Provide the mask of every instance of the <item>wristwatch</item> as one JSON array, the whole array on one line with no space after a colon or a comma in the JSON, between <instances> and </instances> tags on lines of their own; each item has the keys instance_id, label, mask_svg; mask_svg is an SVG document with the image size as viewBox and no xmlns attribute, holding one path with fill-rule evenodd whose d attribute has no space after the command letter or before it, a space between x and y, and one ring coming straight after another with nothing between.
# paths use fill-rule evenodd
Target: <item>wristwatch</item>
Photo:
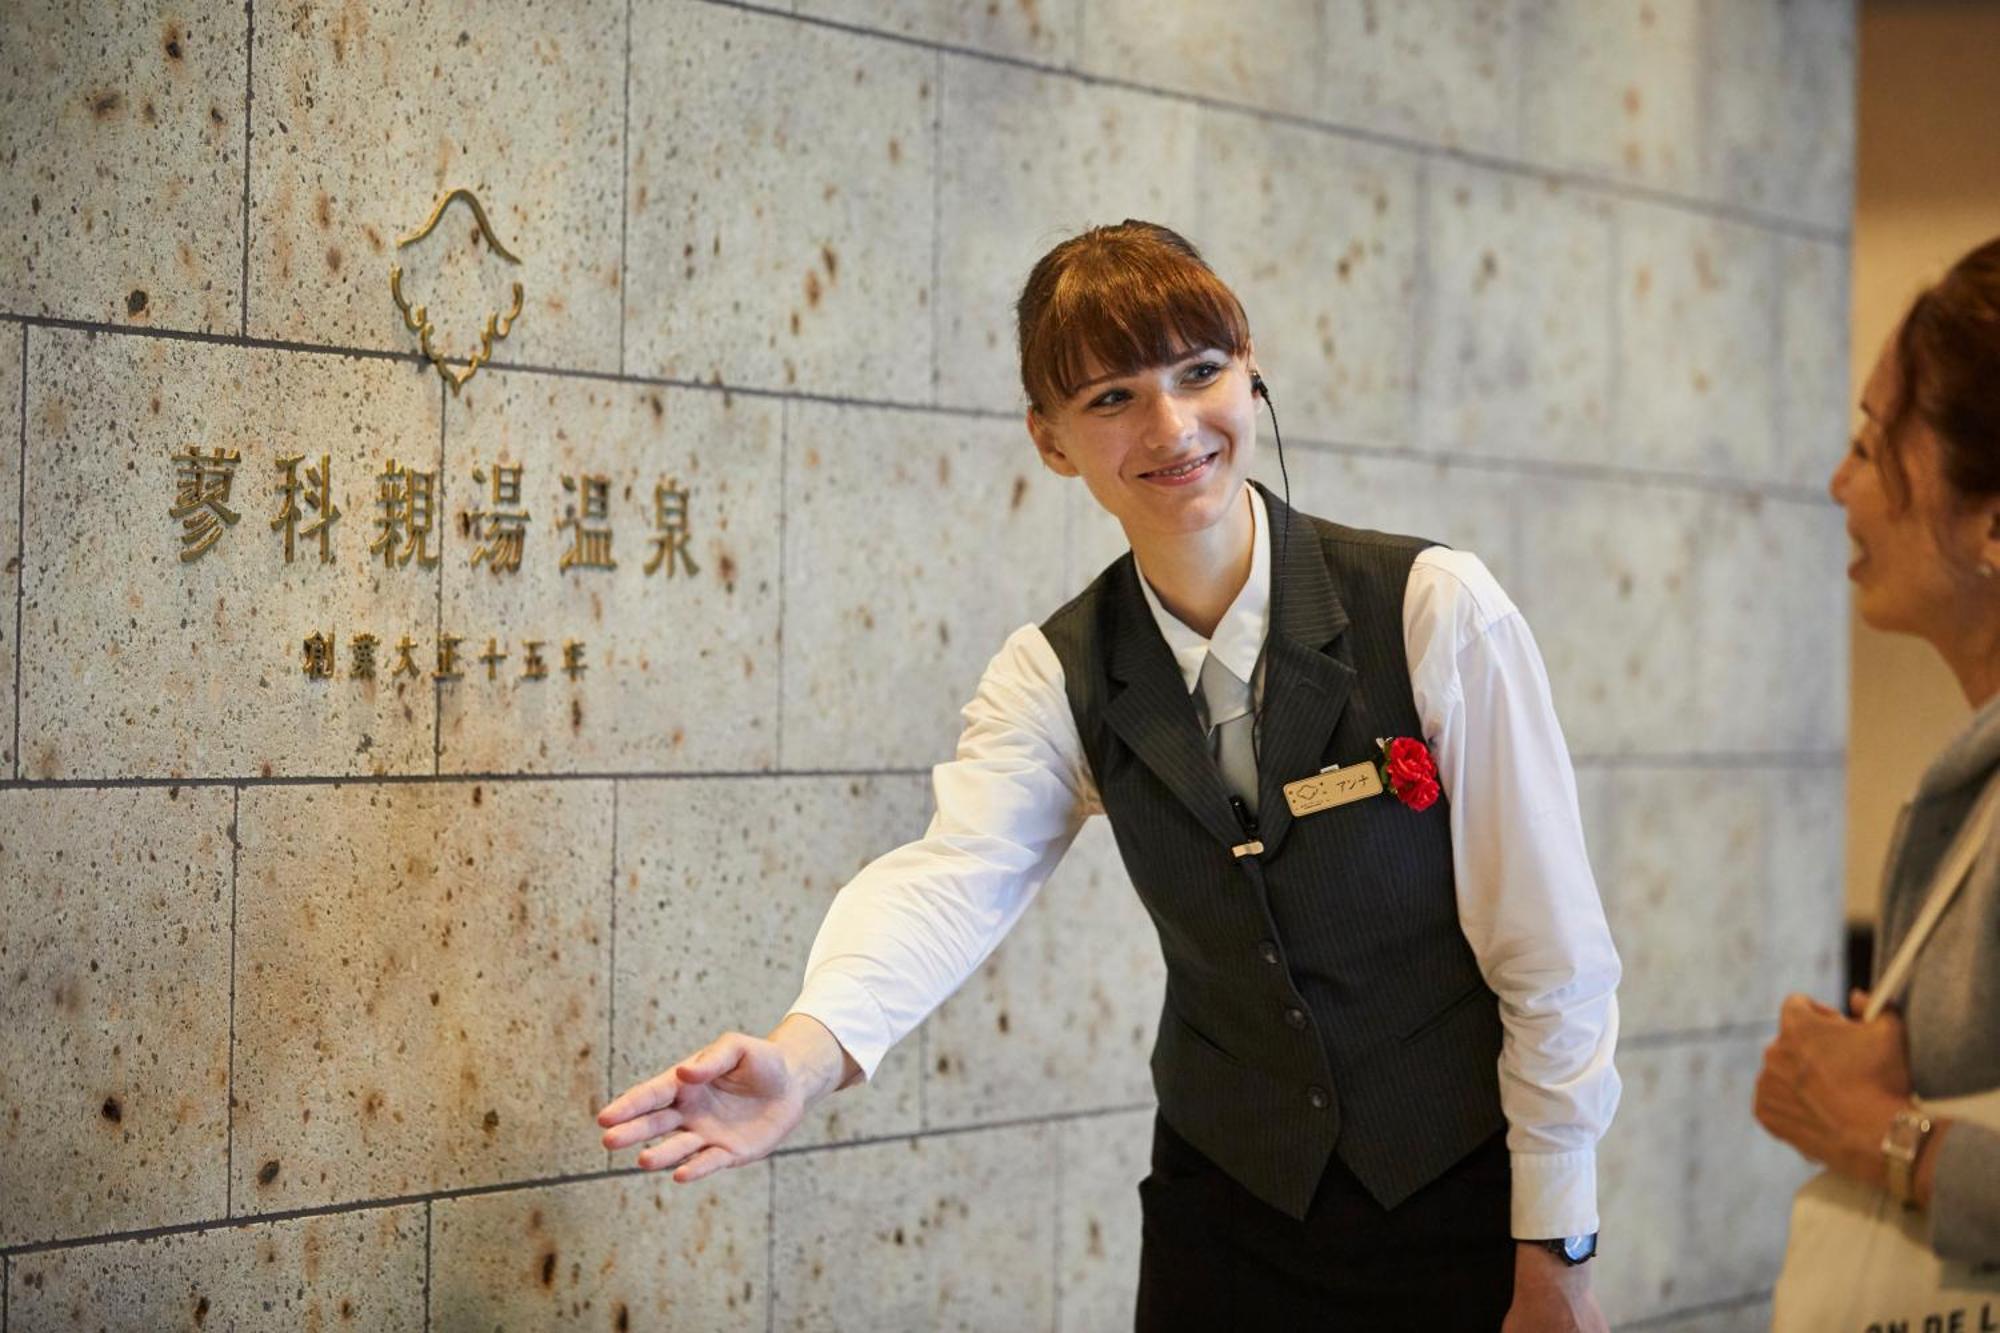
<instances>
[{"instance_id":1,"label":"wristwatch","mask_svg":"<svg viewBox=\"0 0 2000 1333\"><path fill-rule=\"evenodd\" d=\"M1532 1239L1521 1242L1546 1249L1571 1266L1578 1266L1592 1259L1597 1253L1598 1233L1548 1239Z\"/></svg>"},{"instance_id":2,"label":"wristwatch","mask_svg":"<svg viewBox=\"0 0 2000 1333\"><path fill-rule=\"evenodd\" d=\"M1915 1169L1917 1160L1934 1127L1933 1122L1913 1097L1911 1105L1898 1111L1890 1123L1881 1144L1887 1171L1889 1193L1906 1208L1915 1208Z\"/></svg>"}]
</instances>

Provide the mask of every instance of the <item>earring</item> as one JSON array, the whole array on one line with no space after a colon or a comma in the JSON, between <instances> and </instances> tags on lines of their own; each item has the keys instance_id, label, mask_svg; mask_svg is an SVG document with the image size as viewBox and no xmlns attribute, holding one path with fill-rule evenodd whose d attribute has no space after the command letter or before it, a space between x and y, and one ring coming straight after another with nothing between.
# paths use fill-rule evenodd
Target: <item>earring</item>
<instances>
[{"instance_id":1,"label":"earring","mask_svg":"<svg viewBox=\"0 0 2000 1333\"><path fill-rule=\"evenodd\" d=\"M1993 577L1996 571L1994 565L1989 561L1982 560L1979 564L1977 570L1978 574L1983 578L1989 579Z\"/></svg>"}]
</instances>

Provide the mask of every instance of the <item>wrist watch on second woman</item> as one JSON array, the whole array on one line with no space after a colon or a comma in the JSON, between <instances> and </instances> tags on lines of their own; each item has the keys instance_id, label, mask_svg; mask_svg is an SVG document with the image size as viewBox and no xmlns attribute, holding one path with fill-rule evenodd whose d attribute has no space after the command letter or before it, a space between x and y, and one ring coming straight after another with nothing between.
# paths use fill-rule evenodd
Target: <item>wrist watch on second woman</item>
<instances>
[{"instance_id":1,"label":"wrist watch on second woman","mask_svg":"<svg viewBox=\"0 0 2000 1333\"><path fill-rule=\"evenodd\" d=\"M1888 1192L1905 1208L1915 1208L1915 1169L1918 1158L1934 1128L1934 1123L1920 1104L1913 1097L1911 1104L1896 1113L1881 1143L1887 1174Z\"/></svg>"}]
</instances>

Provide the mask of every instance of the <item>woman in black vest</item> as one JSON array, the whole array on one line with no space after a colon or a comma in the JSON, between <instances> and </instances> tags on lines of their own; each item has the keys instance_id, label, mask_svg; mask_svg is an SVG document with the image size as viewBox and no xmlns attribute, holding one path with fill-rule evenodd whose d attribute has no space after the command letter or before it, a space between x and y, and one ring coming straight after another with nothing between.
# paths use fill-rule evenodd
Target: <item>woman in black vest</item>
<instances>
[{"instance_id":1,"label":"woman in black vest","mask_svg":"<svg viewBox=\"0 0 2000 1333\"><path fill-rule=\"evenodd\" d=\"M1144 1213L1138 1320L1141 1329L1340 1326L1517 1332L1603 1328L1582 1263L1596 1247L1594 1147L1615 1109L1616 959L1585 856L1572 774L1536 647L1518 612L1475 556L1298 514L1249 480L1262 384L1242 306L1184 239L1160 226L1133 221L1066 240L1035 265L1018 306L1028 434L1046 467L1084 483L1133 546L1072 602L1007 639L970 704L956 759L935 770L937 813L924 838L878 859L840 893L819 932L798 1002L767 1039L732 1032L611 1102L598 1117L613 1150L659 1138L637 1160L685 1182L766 1156L822 1095L861 1079L998 945L1090 814L1107 814L1131 879L1158 927L1169 978L1152 1065L1160 1104Z\"/></svg>"}]
</instances>

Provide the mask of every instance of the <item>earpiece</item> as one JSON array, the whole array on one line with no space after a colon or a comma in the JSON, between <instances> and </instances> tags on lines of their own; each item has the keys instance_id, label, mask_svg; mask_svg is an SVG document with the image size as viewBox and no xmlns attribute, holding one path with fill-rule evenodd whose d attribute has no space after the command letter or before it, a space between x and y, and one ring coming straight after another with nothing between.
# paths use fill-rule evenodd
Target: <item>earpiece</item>
<instances>
[{"instance_id":1,"label":"earpiece","mask_svg":"<svg viewBox=\"0 0 2000 1333\"><path fill-rule=\"evenodd\" d=\"M1288 471L1285 464L1282 441L1271 393L1261 375L1253 369L1250 373L1252 395L1262 398L1270 417L1283 486L1285 512L1276 554L1276 569L1271 580L1270 604L1266 630L1266 645L1279 623L1280 605L1285 579L1280 575L1289 568L1287 563L1291 509ZM1253 712L1253 753L1261 753L1261 725L1263 718L1261 698Z\"/></svg>"}]
</instances>

